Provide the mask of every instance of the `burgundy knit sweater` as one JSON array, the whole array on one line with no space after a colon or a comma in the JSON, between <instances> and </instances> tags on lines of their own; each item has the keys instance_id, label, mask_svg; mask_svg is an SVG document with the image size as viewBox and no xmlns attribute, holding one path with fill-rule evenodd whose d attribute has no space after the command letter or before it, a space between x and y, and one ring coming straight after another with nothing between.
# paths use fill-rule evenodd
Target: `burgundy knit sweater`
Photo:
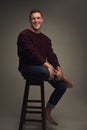
<instances>
[{"instance_id":1,"label":"burgundy knit sweater","mask_svg":"<svg viewBox=\"0 0 87 130\"><path fill-rule=\"evenodd\" d=\"M55 69L56 69L57 66L60 66L58 60L58 59L54 52L53 51L51 41L47 36L42 33L35 33L28 29L27 29L25 30L24 30L19 34L17 44L18 50L19 62L19 66L18 68L22 75L26 78L28 72L29 66L34 65L43 65L43 64L46 60L51 64L52 64Z\"/></svg>"}]
</instances>

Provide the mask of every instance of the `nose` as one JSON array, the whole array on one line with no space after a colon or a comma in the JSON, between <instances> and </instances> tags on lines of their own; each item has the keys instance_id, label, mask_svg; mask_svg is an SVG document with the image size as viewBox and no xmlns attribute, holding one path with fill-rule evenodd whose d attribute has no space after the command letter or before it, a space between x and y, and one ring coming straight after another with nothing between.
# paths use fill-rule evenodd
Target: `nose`
<instances>
[{"instance_id":1,"label":"nose","mask_svg":"<svg viewBox=\"0 0 87 130\"><path fill-rule=\"evenodd\" d=\"M39 19L35 18L35 22L39 21L37 20Z\"/></svg>"}]
</instances>

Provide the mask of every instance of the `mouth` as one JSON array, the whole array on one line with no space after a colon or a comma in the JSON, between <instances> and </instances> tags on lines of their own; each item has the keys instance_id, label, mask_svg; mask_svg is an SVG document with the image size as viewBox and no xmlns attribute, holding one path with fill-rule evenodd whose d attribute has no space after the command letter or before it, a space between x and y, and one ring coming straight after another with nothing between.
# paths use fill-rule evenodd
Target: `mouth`
<instances>
[{"instance_id":1,"label":"mouth","mask_svg":"<svg viewBox=\"0 0 87 130\"><path fill-rule=\"evenodd\" d=\"M36 27L40 26L40 23L35 23L34 26Z\"/></svg>"}]
</instances>

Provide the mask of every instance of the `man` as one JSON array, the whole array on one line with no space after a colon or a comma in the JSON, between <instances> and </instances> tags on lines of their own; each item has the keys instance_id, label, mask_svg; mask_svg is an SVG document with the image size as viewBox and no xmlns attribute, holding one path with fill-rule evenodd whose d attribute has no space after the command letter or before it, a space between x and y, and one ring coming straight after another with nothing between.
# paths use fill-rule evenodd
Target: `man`
<instances>
[{"instance_id":1,"label":"man","mask_svg":"<svg viewBox=\"0 0 87 130\"><path fill-rule=\"evenodd\" d=\"M19 34L18 39L17 45L18 45L19 66L19 70L25 79L31 79L48 81L54 88L54 90L50 97L46 107L46 118L51 124L56 125L57 125L57 123L51 116L52 109L55 107L58 102L65 92L67 87L71 87L71 85L68 81L63 75L63 73L57 57L53 50L51 40L46 35L41 32L41 27L44 20L42 12L39 10L32 10L30 13L29 17L30 25L31 23L30 27L24 30Z\"/></svg>"}]
</instances>

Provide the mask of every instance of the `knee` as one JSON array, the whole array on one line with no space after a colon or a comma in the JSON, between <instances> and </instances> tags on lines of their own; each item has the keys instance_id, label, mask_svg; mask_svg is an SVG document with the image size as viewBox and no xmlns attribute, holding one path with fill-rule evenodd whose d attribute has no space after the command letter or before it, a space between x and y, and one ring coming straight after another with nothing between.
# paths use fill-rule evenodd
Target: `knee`
<instances>
[{"instance_id":1,"label":"knee","mask_svg":"<svg viewBox=\"0 0 87 130\"><path fill-rule=\"evenodd\" d=\"M47 81L48 79L50 75L50 74L47 68L43 67L42 72L42 74L45 78L46 76Z\"/></svg>"}]
</instances>

